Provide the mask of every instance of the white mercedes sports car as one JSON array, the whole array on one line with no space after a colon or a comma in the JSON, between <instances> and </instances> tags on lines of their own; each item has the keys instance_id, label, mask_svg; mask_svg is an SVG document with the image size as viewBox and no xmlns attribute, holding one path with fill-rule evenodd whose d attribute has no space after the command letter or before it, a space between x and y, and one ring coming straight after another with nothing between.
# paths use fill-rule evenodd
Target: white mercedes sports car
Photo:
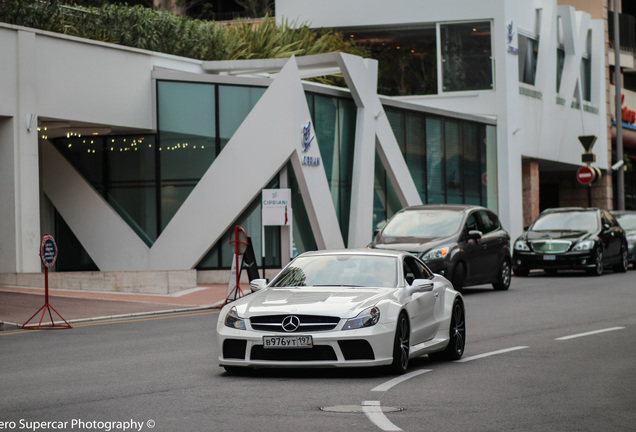
<instances>
[{"instance_id":1,"label":"white mercedes sports car","mask_svg":"<svg viewBox=\"0 0 636 432\"><path fill-rule=\"evenodd\" d=\"M462 297L444 277L432 273L423 262L408 252L365 249L354 250L307 252L294 259L268 285L264 279L253 280L250 285L254 292L224 306L218 320L219 363L229 372L240 372L248 368L277 367L354 367L387 365L394 373L405 373L410 359L427 354L433 357L454 360L461 358L464 352L466 331L464 302Z\"/></svg>"}]
</instances>

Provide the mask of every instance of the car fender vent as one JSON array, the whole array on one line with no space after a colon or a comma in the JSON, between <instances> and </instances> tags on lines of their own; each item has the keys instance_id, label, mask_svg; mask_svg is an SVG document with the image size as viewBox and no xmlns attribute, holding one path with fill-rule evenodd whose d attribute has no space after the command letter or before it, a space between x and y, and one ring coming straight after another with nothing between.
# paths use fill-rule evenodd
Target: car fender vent
<instances>
[{"instance_id":1,"label":"car fender vent","mask_svg":"<svg viewBox=\"0 0 636 432\"><path fill-rule=\"evenodd\" d=\"M371 346L368 341L364 340L339 340L338 344L341 350L345 360L374 360L375 358L373 350Z\"/></svg>"},{"instance_id":2,"label":"car fender vent","mask_svg":"<svg viewBox=\"0 0 636 432\"><path fill-rule=\"evenodd\" d=\"M244 340L226 339L223 344L223 357L227 359L245 359L246 349L246 341Z\"/></svg>"}]
</instances>

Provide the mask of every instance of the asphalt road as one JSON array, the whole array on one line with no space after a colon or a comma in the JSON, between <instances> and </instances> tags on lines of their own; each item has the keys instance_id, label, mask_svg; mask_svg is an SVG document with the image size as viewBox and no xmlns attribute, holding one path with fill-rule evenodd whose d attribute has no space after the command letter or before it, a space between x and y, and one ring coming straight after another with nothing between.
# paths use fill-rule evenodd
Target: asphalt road
<instances>
[{"instance_id":1,"label":"asphalt road","mask_svg":"<svg viewBox=\"0 0 636 432\"><path fill-rule=\"evenodd\" d=\"M0 332L0 430L51 430L260 431L434 431L449 430L480 431L632 431L636 417L636 270L623 274L608 273L598 278L575 273L515 278L508 292L495 292L490 287L470 288L465 292L468 338L464 361L448 363L431 361L426 357L413 361L408 373L399 380L381 370L265 370L250 376L231 376L218 367L214 330L218 312L207 311L80 325L68 330Z\"/></svg>"}]
</instances>

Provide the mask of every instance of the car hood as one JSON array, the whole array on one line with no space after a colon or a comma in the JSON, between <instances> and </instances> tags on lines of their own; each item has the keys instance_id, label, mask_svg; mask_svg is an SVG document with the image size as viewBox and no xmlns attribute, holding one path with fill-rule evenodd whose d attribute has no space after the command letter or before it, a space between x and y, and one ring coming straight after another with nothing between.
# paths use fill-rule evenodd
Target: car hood
<instances>
[{"instance_id":1,"label":"car hood","mask_svg":"<svg viewBox=\"0 0 636 432\"><path fill-rule=\"evenodd\" d=\"M372 247L379 249L383 249L398 250L412 252L426 252L437 247L440 247L448 243L452 240L452 237L448 238L423 238L419 239L407 238L400 238L388 237L381 239L381 243L375 243Z\"/></svg>"},{"instance_id":2,"label":"car hood","mask_svg":"<svg viewBox=\"0 0 636 432\"><path fill-rule=\"evenodd\" d=\"M575 242L583 240L594 235L595 234L585 231L529 231L525 233L525 237L528 241L545 240L553 239L556 240L565 240Z\"/></svg>"},{"instance_id":3,"label":"car hood","mask_svg":"<svg viewBox=\"0 0 636 432\"><path fill-rule=\"evenodd\" d=\"M346 288L342 287L330 288L267 288L244 297L232 304L236 306L239 316L246 318L258 315L287 314L299 314L328 315L349 318L356 316L362 309L375 305L382 299L394 296L398 288Z\"/></svg>"}]
</instances>

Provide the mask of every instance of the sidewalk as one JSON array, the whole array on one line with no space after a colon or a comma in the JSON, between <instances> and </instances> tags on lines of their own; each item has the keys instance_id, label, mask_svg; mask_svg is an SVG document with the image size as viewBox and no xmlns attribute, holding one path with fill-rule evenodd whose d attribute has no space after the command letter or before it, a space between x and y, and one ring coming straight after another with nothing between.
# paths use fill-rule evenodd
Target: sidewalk
<instances>
[{"instance_id":1,"label":"sidewalk","mask_svg":"<svg viewBox=\"0 0 636 432\"><path fill-rule=\"evenodd\" d=\"M89 321L172 312L217 308L223 304L227 296L227 284L223 285L205 285L170 295L121 293L66 290L49 290L49 304L70 324ZM43 288L30 288L6 286L0 286L0 330L16 329L26 323L45 303L45 293ZM41 311L28 323L37 325L42 315ZM42 324L50 323L50 318L47 312L42 320ZM63 323L53 311L53 318L56 324ZM246 283L241 289L250 291Z\"/></svg>"}]
</instances>

